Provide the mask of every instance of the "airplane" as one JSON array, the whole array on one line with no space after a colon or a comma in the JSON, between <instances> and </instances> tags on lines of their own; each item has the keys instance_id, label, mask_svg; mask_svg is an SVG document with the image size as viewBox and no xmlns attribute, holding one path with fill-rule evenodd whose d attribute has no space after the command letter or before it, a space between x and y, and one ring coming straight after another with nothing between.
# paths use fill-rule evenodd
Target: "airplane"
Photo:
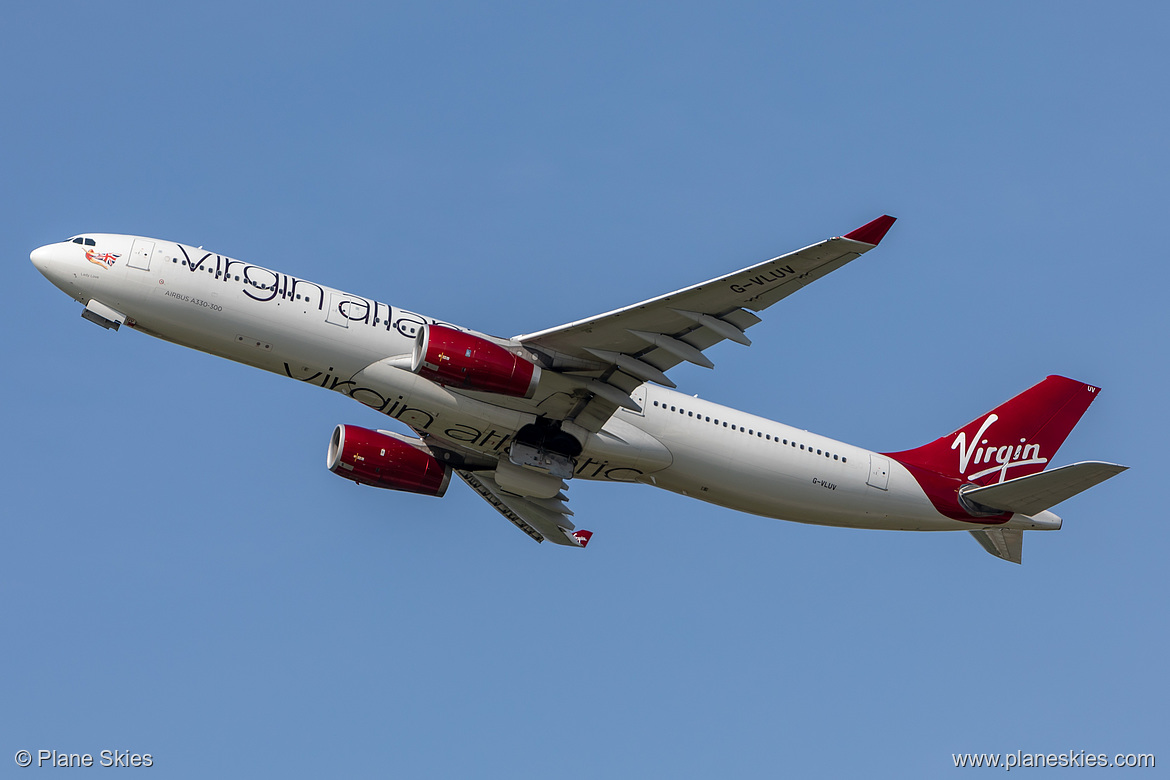
<instances>
[{"instance_id":1,"label":"airplane","mask_svg":"<svg viewBox=\"0 0 1170 780\"><path fill-rule=\"evenodd\" d=\"M130 328L168 341L342 393L410 428L415 435L343 424L334 428L327 447L328 470L358 484L441 497L455 474L531 539L584 549L593 534L574 525L566 494L570 480L642 483L746 513L796 522L859 528L928 531L968 531L991 555L1021 564L1024 530L1059 530L1062 520L1048 509L1128 468L1091 460L1046 470L1065 438L1100 392L1097 386L1053 375L953 432L919 448L879 453L678 392L666 372L682 362L713 368L708 349L725 340L751 345L746 330L762 321L756 314L877 247L896 220L884 215L853 231L674 292L575 322L510 338L496 337L189 245L132 235L86 233L32 250L30 260L50 282L83 305L82 317L106 329Z\"/></svg>"}]
</instances>

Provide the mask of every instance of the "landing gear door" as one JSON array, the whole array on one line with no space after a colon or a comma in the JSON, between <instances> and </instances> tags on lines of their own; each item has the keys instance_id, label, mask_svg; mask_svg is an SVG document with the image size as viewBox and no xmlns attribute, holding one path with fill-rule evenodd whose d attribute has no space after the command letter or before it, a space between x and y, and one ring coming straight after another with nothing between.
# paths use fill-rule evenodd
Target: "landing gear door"
<instances>
[{"instance_id":1,"label":"landing gear door","mask_svg":"<svg viewBox=\"0 0 1170 780\"><path fill-rule=\"evenodd\" d=\"M888 459L880 456L871 454L870 459L870 473L867 482L868 485L883 490L888 490L889 468L889 463Z\"/></svg>"},{"instance_id":2,"label":"landing gear door","mask_svg":"<svg viewBox=\"0 0 1170 780\"><path fill-rule=\"evenodd\" d=\"M129 259L127 263L129 267L144 270L149 270L151 258L154 252L155 242L142 239L136 239L133 243Z\"/></svg>"}]
</instances>

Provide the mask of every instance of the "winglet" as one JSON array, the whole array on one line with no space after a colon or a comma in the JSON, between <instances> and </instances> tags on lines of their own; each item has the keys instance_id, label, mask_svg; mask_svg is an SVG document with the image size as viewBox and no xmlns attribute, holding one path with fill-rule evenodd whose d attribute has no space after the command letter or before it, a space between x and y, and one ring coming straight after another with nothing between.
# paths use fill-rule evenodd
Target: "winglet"
<instances>
[{"instance_id":1,"label":"winglet","mask_svg":"<svg viewBox=\"0 0 1170 780\"><path fill-rule=\"evenodd\" d=\"M853 231L842 237L877 246L895 222L897 218L886 215L880 217Z\"/></svg>"},{"instance_id":2,"label":"winglet","mask_svg":"<svg viewBox=\"0 0 1170 780\"><path fill-rule=\"evenodd\" d=\"M593 534L591 531L585 530L578 530L573 532L572 533L572 537L581 548L585 548L588 544Z\"/></svg>"}]
</instances>

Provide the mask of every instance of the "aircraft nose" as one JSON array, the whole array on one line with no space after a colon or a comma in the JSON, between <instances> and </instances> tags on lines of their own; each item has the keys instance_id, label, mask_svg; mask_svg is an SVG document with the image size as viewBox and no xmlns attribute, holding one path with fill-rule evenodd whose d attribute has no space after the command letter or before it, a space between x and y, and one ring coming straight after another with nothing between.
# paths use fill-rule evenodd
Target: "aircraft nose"
<instances>
[{"instance_id":1,"label":"aircraft nose","mask_svg":"<svg viewBox=\"0 0 1170 780\"><path fill-rule=\"evenodd\" d=\"M30 254L30 258L35 267L45 276L49 276L49 270L54 254L54 245L45 245L33 250Z\"/></svg>"}]
</instances>

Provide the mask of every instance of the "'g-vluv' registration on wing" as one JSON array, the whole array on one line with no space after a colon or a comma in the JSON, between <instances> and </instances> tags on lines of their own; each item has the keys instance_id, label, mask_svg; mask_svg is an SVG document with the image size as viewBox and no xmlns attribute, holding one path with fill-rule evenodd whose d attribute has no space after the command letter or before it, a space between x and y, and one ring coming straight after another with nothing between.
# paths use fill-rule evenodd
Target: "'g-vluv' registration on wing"
<instances>
[{"instance_id":1,"label":"'g-vluv' registration on wing","mask_svg":"<svg viewBox=\"0 0 1170 780\"><path fill-rule=\"evenodd\" d=\"M1095 460L1047 469L1063 441L1098 394L1098 387L1053 375L946 436L916 449L890 453L874 452L677 392L667 373L682 361L713 368L707 350L725 339L750 346L746 330L761 322L758 313L879 245L895 219L884 215L856 230L720 277L594 317L512 338L499 338L188 245L137 236L89 233L35 249L30 260L53 284L85 306L82 317L107 329L127 328L345 394L399 422L416 435L338 424L329 441L327 463L331 472L360 484L442 497L454 473L533 540L584 548L592 533L575 527L565 492L571 479L643 483L748 513L797 522L874 529L968 531L994 556L1020 563L1024 530L1059 530L1062 520L1048 509L1126 468Z\"/></svg>"}]
</instances>

